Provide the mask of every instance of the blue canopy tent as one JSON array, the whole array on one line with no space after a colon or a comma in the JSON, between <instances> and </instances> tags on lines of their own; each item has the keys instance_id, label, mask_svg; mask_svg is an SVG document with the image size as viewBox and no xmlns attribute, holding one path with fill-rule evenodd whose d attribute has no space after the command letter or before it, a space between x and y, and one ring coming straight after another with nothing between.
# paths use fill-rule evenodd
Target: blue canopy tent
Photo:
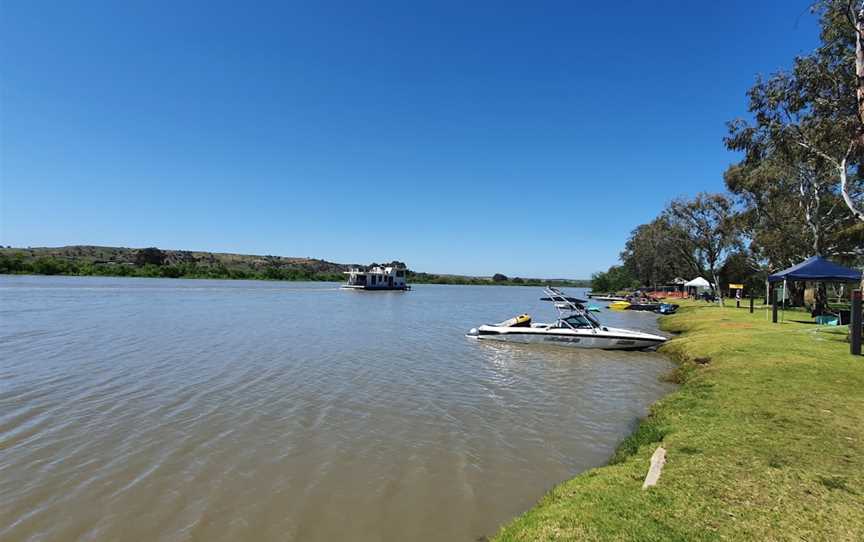
<instances>
[{"instance_id":1,"label":"blue canopy tent","mask_svg":"<svg viewBox=\"0 0 864 542\"><path fill-rule=\"evenodd\" d=\"M859 282L862 278L862 272L844 267L817 255L786 269L770 275L767 280L768 283L783 282L783 303L785 308L786 286L787 281L845 282Z\"/></svg>"},{"instance_id":2,"label":"blue canopy tent","mask_svg":"<svg viewBox=\"0 0 864 542\"><path fill-rule=\"evenodd\" d=\"M847 268L832 262L820 256L813 256L802 262L791 267L773 274L767 278L770 283L785 281L789 280L796 281L854 282L860 281L862 277L862 272L857 270Z\"/></svg>"}]
</instances>

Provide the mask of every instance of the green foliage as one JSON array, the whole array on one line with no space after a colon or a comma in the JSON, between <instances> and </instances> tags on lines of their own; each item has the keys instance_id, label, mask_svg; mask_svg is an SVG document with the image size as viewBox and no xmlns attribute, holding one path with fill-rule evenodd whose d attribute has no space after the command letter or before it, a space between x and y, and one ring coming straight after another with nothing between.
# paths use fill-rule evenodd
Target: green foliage
<instances>
[{"instance_id":1,"label":"green foliage","mask_svg":"<svg viewBox=\"0 0 864 542\"><path fill-rule=\"evenodd\" d=\"M343 282L344 278L339 265L317 260L298 260L273 256L261 257L168 251L153 248L137 250L100 247L68 247L60 249L0 249L0 273L18 274L74 275L222 279ZM487 278L407 272L408 283L487 285L491 284L540 286L547 285L586 287L588 281L550 280L515 278L511 280L501 275L494 281ZM383 266L404 266L403 262L391 262Z\"/></svg>"},{"instance_id":2,"label":"green foliage","mask_svg":"<svg viewBox=\"0 0 864 542\"><path fill-rule=\"evenodd\" d=\"M454 275L439 275L427 273L410 271L409 269L407 276L408 282L415 284L442 284L465 285L507 285L530 286L547 286L545 285L564 287L586 287L590 286L590 281L584 280L552 279L523 278L517 277L509 280L506 276L500 275L498 280L479 277L475 277ZM503 280L499 278L504 277Z\"/></svg>"},{"instance_id":3,"label":"green foliage","mask_svg":"<svg viewBox=\"0 0 864 542\"><path fill-rule=\"evenodd\" d=\"M641 286L654 286L668 284L678 277L691 277L702 273L694 254L694 247L686 232L672 223L666 216L661 215L650 223L638 226L631 234L620 257L625 266L632 274Z\"/></svg>"},{"instance_id":4,"label":"green foliage","mask_svg":"<svg viewBox=\"0 0 864 542\"><path fill-rule=\"evenodd\" d=\"M719 277L721 288L726 288L729 283L742 284L745 286L744 295L748 295L752 294L757 296L764 293L764 284L767 277L767 272L762 269L754 267L752 259L745 251L741 250L733 253L728 256L719 271Z\"/></svg>"},{"instance_id":5,"label":"green foliage","mask_svg":"<svg viewBox=\"0 0 864 542\"><path fill-rule=\"evenodd\" d=\"M864 28L864 1L822 0L813 4L813 12L820 17L822 44L811 53L793 58L791 69L758 79L748 92L750 120L738 119L728 123L729 132L724 142L728 149L741 153L741 160L727 169L723 179L731 195L705 194L673 201L656 219L633 230L620 259L642 286L660 285L676 277L691 278L697 274L721 285L731 282L744 283L751 292L758 291L766 274L795 264L814 254L823 254L850 266L864 264L864 213L855 210L864 206L864 142L862 120L864 80L856 75L856 24ZM613 289L607 276L595 275L595 289Z\"/></svg>"},{"instance_id":6,"label":"green foliage","mask_svg":"<svg viewBox=\"0 0 864 542\"><path fill-rule=\"evenodd\" d=\"M614 292L639 287L639 281L626 266L612 266L605 272L597 272L592 275L591 284L591 289L596 292Z\"/></svg>"},{"instance_id":7,"label":"green foliage","mask_svg":"<svg viewBox=\"0 0 864 542\"><path fill-rule=\"evenodd\" d=\"M37 274L50 275L67 274L74 269L68 262L47 257L42 257L35 260L30 266L33 273Z\"/></svg>"},{"instance_id":8,"label":"green foliage","mask_svg":"<svg viewBox=\"0 0 864 542\"><path fill-rule=\"evenodd\" d=\"M750 236L752 254L770 270L780 269L813 255L861 255L864 238L856 227L864 218L864 180L862 176L862 114L864 103L856 97L864 88L864 80L856 75L856 25L864 23L861 1L823 0L814 3L813 10L820 18L822 44L811 53L794 57L790 70L778 72L765 79L760 77L748 91L750 120L737 119L729 123L729 134L725 141L727 148L744 153L743 159L728 170L725 176L727 186L746 208L742 218Z\"/></svg>"},{"instance_id":9,"label":"green foliage","mask_svg":"<svg viewBox=\"0 0 864 542\"><path fill-rule=\"evenodd\" d=\"M24 255L19 252L14 254L0 254L0 273L7 274L21 273L25 272Z\"/></svg>"},{"instance_id":10,"label":"green foliage","mask_svg":"<svg viewBox=\"0 0 864 542\"><path fill-rule=\"evenodd\" d=\"M135 264L142 267L147 265L162 266L166 258L164 253L160 249L153 247L149 247L137 251L135 258Z\"/></svg>"},{"instance_id":11,"label":"green foliage","mask_svg":"<svg viewBox=\"0 0 864 542\"><path fill-rule=\"evenodd\" d=\"M726 257L732 250L741 247L741 234L734 216L733 202L723 194L700 193L692 199L680 198L673 201L664 213L674 228L681 232L691 249L695 267L703 269L708 273L710 282L719 284L719 269Z\"/></svg>"},{"instance_id":12,"label":"green foliage","mask_svg":"<svg viewBox=\"0 0 864 542\"><path fill-rule=\"evenodd\" d=\"M692 278L697 275L706 276L713 284L719 281L718 273L727 256L737 249L743 249L742 228L732 200L722 194L701 193L693 198L680 198L672 201L656 219L633 230L621 255L624 266L631 274L639 286L653 287L671 283L674 278ZM600 284L606 285L600 275Z\"/></svg>"},{"instance_id":13,"label":"green foliage","mask_svg":"<svg viewBox=\"0 0 864 542\"><path fill-rule=\"evenodd\" d=\"M342 281L341 274L316 272L306 269L271 266L262 271L258 271L242 268L228 268L220 263L204 266L193 263L181 263L166 265L157 265L153 263L145 263L139 266L125 263L109 262L98 263L88 262L79 262L47 256L28 259L22 254L10 255L0 253L0 273L18 274L66 275L119 276L125 277L239 279L306 281Z\"/></svg>"},{"instance_id":14,"label":"green foliage","mask_svg":"<svg viewBox=\"0 0 864 542\"><path fill-rule=\"evenodd\" d=\"M831 154L842 160L857 125L854 84L854 61L844 67L842 58L828 59L843 47L833 52L825 51L796 59L792 72L780 72L765 80L759 78L749 92L749 111L753 116L753 123L740 120L729 122L729 135L724 139L728 149L744 153L743 160L729 167L724 176L725 184L744 208L740 216L741 225L751 239L750 251L771 270L782 269L815 254L827 255L846 254L862 246L862 237L856 236L855 219L851 213L844 212L839 180L840 169L832 163ZM855 167L845 172L854 184L861 184ZM811 107L818 99L820 107Z\"/></svg>"}]
</instances>

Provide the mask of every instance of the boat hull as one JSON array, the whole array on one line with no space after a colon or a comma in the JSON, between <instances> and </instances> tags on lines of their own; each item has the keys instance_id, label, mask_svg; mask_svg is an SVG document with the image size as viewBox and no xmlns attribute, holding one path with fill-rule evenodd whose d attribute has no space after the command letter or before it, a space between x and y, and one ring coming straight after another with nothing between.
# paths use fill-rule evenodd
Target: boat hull
<instances>
[{"instance_id":1,"label":"boat hull","mask_svg":"<svg viewBox=\"0 0 864 542\"><path fill-rule=\"evenodd\" d=\"M648 311L652 312L656 311L660 309L660 303L631 303L627 308L628 310L641 311Z\"/></svg>"},{"instance_id":2,"label":"boat hull","mask_svg":"<svg viewBox=\"0 0 864 542\"><path fill-rule=\"evenodd\" d=\"M501 328L494 326L482 326L471 331L468 336L482 340L492 340L528 344L549 344L579 348L588 348L610 350L640 350L658 346L666 341L665 337L645 333L622 330L590 331L560 329L556 330Z\"/></svg>"},{"instance_id":3,"label":"boat hull","mask_svg":"<svg viewBox=\"0 0 864 542\"><path fill-rule=\"evenodd\" d=\"M375 291L406 291L411 289L411 285L389 287L387 286L378 287L374 287L358 285L344 285L340 286L341 289L352 290Z\"/></svg>"},{"instance_id":4,"label":"boat hull","mask_svg":"<svg viewBox=\"0 0 864 542\"><path fill-rule=\"evenodd\" d=\"M675 314L680 306L676 304L661 303L659 308L655 311L662 315L668 315Z\"/></svg>"}]
</instances>

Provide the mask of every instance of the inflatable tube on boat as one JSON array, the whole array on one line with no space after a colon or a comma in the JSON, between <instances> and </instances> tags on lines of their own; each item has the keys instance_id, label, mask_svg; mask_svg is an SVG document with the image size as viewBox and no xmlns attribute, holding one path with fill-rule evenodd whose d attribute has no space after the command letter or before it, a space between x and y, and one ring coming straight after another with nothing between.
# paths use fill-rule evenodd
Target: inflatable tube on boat
<instances>
[{"instance_id":1,"label":"inflatable tube on boat","mask_svg":"<svg viewBox=\"0 0 864 542\"><path fill-rule=\"evenodd\" d=\"M530 327L532 318L529 314L522 314L515 317L502 322L499 325L503 327Z\"/></svg>"}]
</instances>

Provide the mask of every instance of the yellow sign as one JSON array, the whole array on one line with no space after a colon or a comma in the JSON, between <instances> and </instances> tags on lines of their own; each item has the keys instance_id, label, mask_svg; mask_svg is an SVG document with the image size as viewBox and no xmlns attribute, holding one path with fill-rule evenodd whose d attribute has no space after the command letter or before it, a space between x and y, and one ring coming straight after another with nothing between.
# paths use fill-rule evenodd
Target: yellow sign
<instances>
[{"instance_id":1,"label":"yellow sign","mask_svg":"<svg viewBox=\"0 0 864 542\"><path fill-rule=\"evenodd\" d=\"M730 282L729 287L730 290L735 289L743 290L744 289L744 285L742 284L731 284Z\"/></svg>"}]
</instances>

